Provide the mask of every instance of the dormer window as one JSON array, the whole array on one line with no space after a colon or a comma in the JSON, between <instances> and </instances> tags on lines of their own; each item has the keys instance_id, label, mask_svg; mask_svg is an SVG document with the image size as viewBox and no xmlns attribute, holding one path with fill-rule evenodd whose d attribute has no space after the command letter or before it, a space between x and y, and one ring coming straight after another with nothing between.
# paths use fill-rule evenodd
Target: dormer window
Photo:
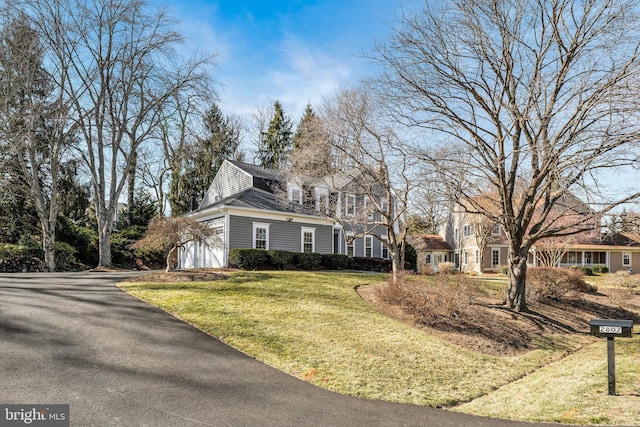
<instances>
[{"instance_id":1,"label":"dormer window","mask_svg":"<svg viewBox=\"0 0 640 427\"><path fill-rule=\"evenodd\" d=\"M316 211L321 212L328 213L329 205L329 192L327 188L321 188L323 187L315 189L316 206Z\"/></svg>"},{"instance_id":2,"label":"dormer window","mask_svg":"<svg viewBox=\"0 0 640 427\"><path fill-rule=\"evenodd\" d=\"M352 194L347 194L346 197L346 215L349 216L355 216L356 210L356 196Z\"/></svg>"},{"instance_id":3,"label":"dormer window","mask_svg":"<svg viewBox=\"0 0 640 427\"><path fill-rule=\"evenodd\" d=\"M288 184L288 200L293 203L302 204L302 188L298 185L292 184Z\"/></svg>"}]
</instances>

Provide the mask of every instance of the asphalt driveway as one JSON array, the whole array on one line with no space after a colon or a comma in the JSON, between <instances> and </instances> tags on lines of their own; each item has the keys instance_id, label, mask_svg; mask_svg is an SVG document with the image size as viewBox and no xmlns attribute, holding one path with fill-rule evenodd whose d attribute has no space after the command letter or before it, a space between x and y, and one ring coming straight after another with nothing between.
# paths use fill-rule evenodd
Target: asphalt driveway
<instances>
[{"instance_id":1,"label":"asphalt driveway","mask_svg":"<svg viewBox=\"0 0 640 427\"><path fill-rule=\"evenodd\" d=\"M0 404L69 404L71 426L320 426L523 426L532 424L509 422L469 416L431 408L367 400L344 396L321 389L275 370L229 347L167 314L120 291L114 284L129 274L123 273L0 274Z\"/></svg>"}]
</instances>

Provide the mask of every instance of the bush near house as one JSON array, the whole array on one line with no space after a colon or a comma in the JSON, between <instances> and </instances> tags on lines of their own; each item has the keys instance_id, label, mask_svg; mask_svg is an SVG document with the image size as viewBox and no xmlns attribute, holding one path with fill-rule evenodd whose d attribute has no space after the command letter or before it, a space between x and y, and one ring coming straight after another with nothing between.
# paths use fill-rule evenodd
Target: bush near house
<instances>
[{"instance_id":1,"label":"bush near house","mask_svg":"<svg viewBox=\"0 0 640 427\"><path fill-rule=\"evenodd\" d=\"M346 270L354 268L354 259L346 255L340 254L323 254L322 259L322 267L327 270Z\"/></svg>"},{"instance_id":2,"label":"bush near house","mask_svg":"<svg viewBox=\"0 0 640 427\"><path fill-rule=\"evenodd\" d=\"M569 269L574 271L576 270L581 272L586 276L593 276L594 271L590 268L586 266L570 266Z\"/></svg>"},{"instance_id":3,"label":"bush near house","mask_svg":"<svg viewBox=\"0 0 640 427\"><path fill-rule=\"evenodd\" d=\"M339 254L300 253L287 251L239 248L229 250L229 266L246 270L268 269L279 270L303 270L308 271L323 270L343 270L352 269L368 271L387 272L391 270L391 260L364 258L354 258Z\"/></svg>"},{"instance_id":4,"label":"bush near house","mask_svg":"<svg viewBox=\"0 0 640 427\"><path fill-rule=\"evenodd\" d=\"M600 274L604 274L609 272L608 266L607 268L606 265L598 264L592 266L593 273Z\"/></svg>"}]
</instances>

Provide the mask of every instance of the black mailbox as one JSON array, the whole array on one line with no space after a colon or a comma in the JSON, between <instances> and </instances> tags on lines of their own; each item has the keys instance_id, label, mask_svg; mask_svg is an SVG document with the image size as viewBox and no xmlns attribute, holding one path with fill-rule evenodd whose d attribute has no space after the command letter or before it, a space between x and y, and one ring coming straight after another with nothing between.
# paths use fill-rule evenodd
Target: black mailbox
<instances>
[{"instance_id":1,"label":"black mailbox","mask_svg":"<svg viewBox=\"0 0 640 427\"><path fill-rule=\"evenodd\" d=\"M633 320L621 320L599 319L594 319L589 322L590 324L591 335L610 338L621 337L631 338L632 336Z\"/></svg>"}]
</instances>

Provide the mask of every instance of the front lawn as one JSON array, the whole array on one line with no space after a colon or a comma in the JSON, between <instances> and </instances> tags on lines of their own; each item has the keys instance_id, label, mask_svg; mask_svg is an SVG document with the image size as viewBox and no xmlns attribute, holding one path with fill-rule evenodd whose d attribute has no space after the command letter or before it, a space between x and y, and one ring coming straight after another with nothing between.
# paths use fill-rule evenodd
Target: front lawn
<instances>
[{"instance_id":1,"label":"front lawn","mask_svg":"<svg viewBox=\"0 0 640 427\"><path fill-rule=\"evenodd\" d=\"M377 274L281 272L232 272L225 279L208 282L148 283L121 283L120 287L131 294L161 308L234 347L278 369L330 390L361 397L433 406L449 407L481 397L567 355L595 339L581 335L548 336L539 341L539 347L524 354L508 357L491 356L465 349L386 316L364 301L355 291L356 286L385 282L386 276ZM550 387L559 379L549 378Z\"/></svg>"}]
</instances>

